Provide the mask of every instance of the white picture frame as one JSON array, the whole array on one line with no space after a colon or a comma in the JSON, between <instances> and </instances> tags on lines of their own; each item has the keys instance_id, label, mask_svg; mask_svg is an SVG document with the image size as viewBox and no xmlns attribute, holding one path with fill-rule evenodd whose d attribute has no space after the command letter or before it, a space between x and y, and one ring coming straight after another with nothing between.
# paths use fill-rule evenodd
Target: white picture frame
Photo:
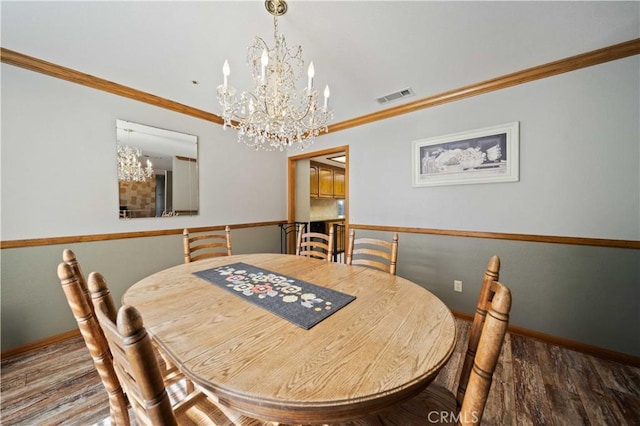
<instances>
[{"instance_id":1,"label":"white picture frame","mask_svg":"<svg viewBox=\"0 0 640 426\"><path fill-rule=\"evenodd\" d=\"M480 129L413 141L412 147L413 187L508 182L519 181L519 121Z\"/></svg>"}]
</instances>

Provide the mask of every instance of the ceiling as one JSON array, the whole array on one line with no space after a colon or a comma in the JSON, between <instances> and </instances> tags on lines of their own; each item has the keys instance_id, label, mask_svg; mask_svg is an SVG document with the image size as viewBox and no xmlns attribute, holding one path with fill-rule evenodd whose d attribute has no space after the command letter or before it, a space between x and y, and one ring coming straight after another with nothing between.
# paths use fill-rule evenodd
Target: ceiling
<instances>
[{"instance_id":1,"label":"ceiling","mask_svg":"<svg viewBox=\"0 0 640 426\"><path fill-rule=\"evenodd\" d=\"M338 161L334 160L334 158L343 156L346 154L343 152L339 153L333 153L324 155L316 156L309 159L313 160L313 161L329 165L338 168L345 168L345 163Z\"/></svg>"},{"instance_id":2,"label":"ceiling","mask_svg":"<svg viewBox=\"0 0 640 426\"><path fill-rule=\"evenodd\" d=\"M290 0L288 13L277 20L289 46L301 44L306 63L313 60L316 74L314 86L321 89L329 83L335 123L545 63L637 38L640 34L640 2L588 2L382 1L320 1ZM81 2L19 2L1 1L1 39L3 47L213 113L221 113L215 97L216 86L222 83L222 64L227 58L231 66L230 84L241 90L250 89L250 76L245 62L246 48L258 34L271 46L273 42L273 20L261 1ZM415 96L381 105L375 99L409 87Z\"/></svg>"}]
</instances>

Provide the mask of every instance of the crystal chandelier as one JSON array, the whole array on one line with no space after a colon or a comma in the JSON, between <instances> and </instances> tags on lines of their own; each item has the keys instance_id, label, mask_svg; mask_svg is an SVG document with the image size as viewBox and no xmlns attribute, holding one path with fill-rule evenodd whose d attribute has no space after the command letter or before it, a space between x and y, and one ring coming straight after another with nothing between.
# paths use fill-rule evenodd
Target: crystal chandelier
<instances>
[{"instance_id":1,"label":"crystal chandelier","mask_svg":"<svg viewBox=\"0 0 640 426\"><path fill-rule=\"evenodd\" d=\"M238 129L238 141L256 149L272 150L296 147L303 149L312 143L314 139L322 131L326 132L328 120L332 118L332 111L328 109L328 100L330 93L328 85L323 89L324 101L322 106L318 106L318 91L313 88L314 66L310 63L307 73L307 86L298 92L295 82L301 77L304 64L301 45L288 48L284 36L278 32L277 17L285 14L288 6L284 0L265 0L265 7L273 16L275 45L271 50L262 38L256 37L253 45L248 47L247 62L252 74L255 87L253 92L244 92L238 97L235 89L228 84L230 68L226 59L223 66L223 84L217 87L217 97L222 109L224 128L228 126Z\"/></svg>"},{"instance_id":2,"label":"crystal chandelier","mask_svg":"<svg viewBox=\"0 0 640 426\"><path fill-rule=\"evenodd\" d=\"M146 182L153 174L152 163L147 158L147 164L145 168L142 167L140 160L142 153L140 149L136 147L132 147L128 145L123 145L117 144L118 181L135 182ZM130 132L132 130L126 130Z\"/></svg>"}]
</instances>

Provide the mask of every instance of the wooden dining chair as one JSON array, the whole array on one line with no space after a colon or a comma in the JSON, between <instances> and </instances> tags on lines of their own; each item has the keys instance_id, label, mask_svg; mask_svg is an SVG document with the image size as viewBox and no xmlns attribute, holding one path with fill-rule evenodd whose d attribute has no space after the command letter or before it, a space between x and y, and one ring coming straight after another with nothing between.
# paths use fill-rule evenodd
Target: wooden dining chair
<instances>
[{"instance_id":1,"label":"wooden dining chair","mask_svg":"<svg viewBox=\"0 0 640 426\"><path fill-rule=\"evenodd\" d=\"M499 256L495 255L490 258L484 274L478 299L476 305L476 309L470 331L462 369L458 386L457 397L460 404L466 391L467 383L471 369L472 369L478 346L479 341L487 315L487 312L493 296L491 289L492 283L499 280L499 274L501 262Z\"/></svg>"},{"instance_id":2,"label":"wooden dining chair","mask_svg":"<svg viewBox=\"0 0 640 426\"><path fill-rule=\"evenodd\" d=\"M177 367L171 363L163 353L158 348L154 346L163 378L167 385L171 385L184 379L185 381L186 392L188 393L193 390L193 384L190 380L186 379ZM85 276L74 252L68 248L63 251L63 262L70 266L77 278L78 284L85 295L89 306L91 310L91 315L95 317L95 314L92 303ZM101 329L97 330L101 333Z\"/></svg>"},{"instance_id":3,"label":"wooden dining chair","mask_svg":"<svg viewBox=\"0 0 640 426\"><path fill-rule=\"evenodd\" d=\"M416 397L377 415L376 420L382 424L423 425L426 421L433 422L436 415L438 424L478 425L481 421L491 385L492 379L502 347L507 329L512 300L510 290L497 280L500 259L495 255L490 261L483 282L477 307L476 316L481 317L473 324L478 326L470 332L469 345L473 349L466 354L473 354L471 361L465 357L456 396L443 386L431 384Z\"/></svg>"},{"instance_id":4,"label":"wooden dining chair","mask_svg":"<svg viewBox=\"0 0 640 426\"><path fill-rule=\"evenodd\" d=\"M144 327L141 315L133 306L123 306L117 311L104 277L96 272L92 272L87 279L97 320L105 336L113 356L113 364L127 395L138 424L153 426L178 425L267 425L265 422L247 417L221 406L199 390L193 391L185 398L172 406L158 365L151 339Z\"/></svg>"},{"instance_id":5,"label":"wooden dining chair","mask_svg":"<svg viewBox=\"0 0 640 426\"><path fill-rule=\"evenodd\" d=\"M64 249L62 256L63 261L58 267L58 275L68 303L77 322L79 328L109 397L110 413L113 423L129 425L126 396L122 395L121 384L112 364L112 356L101 328L98 324L85 276L74 252L69 249ZM186 393L192 392L194 388L193 383L184 377L180 370L167 359L158 348L154 346L155 352L160 370L165 384L169 386L184 380Z\"/></svg>"},{"instance_id":6,"label":"wooden dining chair","mask_svg":"<svg viewBox=\"0 0 640 426\"><path fill-rule=\"evenodd\" d=\"M230 227L226 226L223 233L213 233L211 232L195 234L190 234L189 229L183 229L183 235L184 254L185 264L202 259L224 256L231 256L232 252Z\"/></svg>"},{"instance_id":7,"label":"wooden dining chair","mask_svg":"<svg viewBox=\"0 0 640 426\"><path fill-rule=\"evenodd\" d=\"M396 268L398 252L398 235L395 231L391 241L387 241L379 239L367 238L355 238L355 230L351 230L349 234L349 238L346 257L346 264L351 265L361 265L374 268L395 275L396 273Z\"/></svg>"},{"instance_id":8,"label":"wooden dining chair","mask_svg":"<svg viewBox=\"0 0 640 426\"><path fill-rule=\"evenodd\" d=\"M71 250L65 250L63 254L64 262L59 264L57 271L65 296L78 325L81 334L89 351L95 367L108 394L111 422L116 425L129 425L128 403L113 365L112 356L105 336L96 318L84 277L75 256Z\"/></svg>"},{"instance_id":9,"label":"wooden dining chair","mask_svg":"<svg viewBox=\"0 0 640 426\"><path fill-rule=\"evenodd\" d=\"M305 224L299 224L298 226L296 250L296 255L321 259L331 262L333 258L334 236L334 228L330 226L328 235L323 233L315 232L305 232Z\"/></svg>"}]
</instances>

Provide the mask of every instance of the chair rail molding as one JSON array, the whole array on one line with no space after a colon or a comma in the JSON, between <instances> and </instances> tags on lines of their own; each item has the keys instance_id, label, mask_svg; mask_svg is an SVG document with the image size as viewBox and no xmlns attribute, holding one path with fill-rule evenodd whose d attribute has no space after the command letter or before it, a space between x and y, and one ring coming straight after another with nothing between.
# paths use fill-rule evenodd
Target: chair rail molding
<instances>
[{"instance_id":1,"label":"chair rail molding","mask_svg":"<svg viewBox=\"0 0 640 426\"><path fill-rule=\"evenodd\" d=\"M447 236L494 239L531 242L560 244L615 248L640 249L640 241L636 240L601 239L597 238L558 236L506 233L479 231L469 231L411 227L387 226L378 225L356 224L351 223L350 227L354 229L405 233L426 234Z\"/></svg>"},{"instance_id":2,"label":"chair rail molding","mask_svg":"<svg viewBox=\"0 0 640 426\"><path fill-rule=\"evenodd\" d=\"M603 239L595 238L506 233L479 231L465 231L428 228L358 224L349 224L350 229L406 233L440 235L444 236L478 238L544 243L632 249L640 249L640 241L636 240ZM184 228L174 229L132 232L56 237L0 241L0 249L5 249L88 242L125 239L130 238L142 238L169 235L182 234ZM271 226L287 223L286 220L277 221L239 224L230 225L232 229ZM194 232L220 231L224 229L224 225L189 228Z\"/></svg>"}]
</instances>

